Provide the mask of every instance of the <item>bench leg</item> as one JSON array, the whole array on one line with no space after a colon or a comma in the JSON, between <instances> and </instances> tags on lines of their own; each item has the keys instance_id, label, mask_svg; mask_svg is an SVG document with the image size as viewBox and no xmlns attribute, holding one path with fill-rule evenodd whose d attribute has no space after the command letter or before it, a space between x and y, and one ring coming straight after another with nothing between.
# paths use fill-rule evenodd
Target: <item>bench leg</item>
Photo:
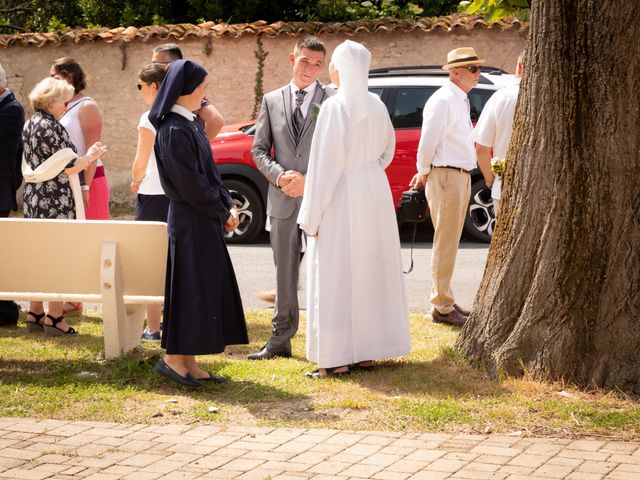
<instances>
[{"instance_id":1,"label":"bench leg","mask_svg":"<svg viewBox=\"0 0 640 480\"><path fill-rule=\"evenodd\" d=\"M145 315L145 305L125 305L123 297L117 242L106 242L102 244L101 267L101 286L103 313L103 326L106 358L114 358L137 347L140 343L140 337Z\"/></svg>"}]
</instances>

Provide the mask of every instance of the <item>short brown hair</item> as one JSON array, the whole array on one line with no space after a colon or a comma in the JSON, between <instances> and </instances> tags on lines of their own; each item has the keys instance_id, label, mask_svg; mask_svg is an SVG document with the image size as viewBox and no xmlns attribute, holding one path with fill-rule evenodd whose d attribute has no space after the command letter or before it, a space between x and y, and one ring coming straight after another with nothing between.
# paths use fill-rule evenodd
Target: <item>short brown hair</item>
<instances>
[{"instance_id":1,"label":"short brown hair","mask_svg":"<svg viewBox=\"0 0 640 480\"><path fill-rule=\"evenodd\" d=\"M299 39L298 39L295 45L294 50L294 55L298 56L300 52L303 48L318 52L322 52L326 57L326 48L324 44L320 39L312 35L308 35Z\"/></svg>"},{"instance_id":2,"label":"short brown hair","mask_svg":"<svg viewBox=\"0 0 640 480\"><path fill-rule=\"evenodd\" d=\"M76 93L80 92L86 88L86 76L79 63L72 58L68 57L62 57L54 61L53 67L56 73L61 76L70 79Z\"/></svg>"},{"instance_id":3,"label":"short brown hair","mask_svg":"<svg viewBox=\"0 0 640 480\"><path fill-rule=\"evenodd\" d=\"M159 87L166 75L167 70L167 66L163 64L157 63L150 63L145 66L139 71L138 76L140 80L144 82L149 84L154 82Z\"/></svg>"}]
</instances>

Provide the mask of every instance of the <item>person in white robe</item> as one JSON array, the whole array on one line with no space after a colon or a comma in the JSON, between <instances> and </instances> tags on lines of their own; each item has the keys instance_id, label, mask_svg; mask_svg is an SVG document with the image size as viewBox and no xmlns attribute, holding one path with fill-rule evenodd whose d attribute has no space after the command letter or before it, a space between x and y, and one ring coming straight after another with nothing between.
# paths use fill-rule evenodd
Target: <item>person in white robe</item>
<instances>
[{"instance_id":1,"label":"person in white robe","mask_svg":"<svg viewBox=\"0 0 640 480\"><path fill-rule=\"evenodd\" d=\"M311 148L309 165L298 223L308 236L307 265L307 358L318 365L318 369L306 375L315 377L348 373L349 368L373 366L371 361L405 355L411 351L408 312L399 238L391 191L384 169L392 162L395 148L395 134L386 108L377 96L368 92L367 83L371 54L362 44L347 40L336 48L332 56L330 74L332 82L338 86L338 93L324 102L320 108Z\"/></svg>"}]
</instances>

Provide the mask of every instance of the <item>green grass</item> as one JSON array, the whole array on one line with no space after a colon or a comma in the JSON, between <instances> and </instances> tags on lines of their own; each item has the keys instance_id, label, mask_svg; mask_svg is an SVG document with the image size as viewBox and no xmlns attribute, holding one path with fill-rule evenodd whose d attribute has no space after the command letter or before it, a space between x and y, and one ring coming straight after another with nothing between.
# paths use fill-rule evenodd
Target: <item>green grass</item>
<instances>
[{"instance_id":1,"label":"green grass","mask_svg":"<svg viewBox=\"0 0 640 480\"><path fill-rule=\"evenodd\" d=\"M249 312L248 321L252 345L230 347L224 355L199 357L208 370L231 379L227 385L207 385L198 390L189 390L170 383L153 372L152 367L162 354L157 344L147 343L131 354L110 361L104 361L101 319L89 316L70 321L80 332L78 336L51 338L26 332L22 318L19 328L0 328L0 416L110 421L128 423L204 422L226 425L250 425L378 430L524 434L574 436L592 435L623 439L640 439L640 406L637 400L624 395L601 391L585 392L563 385L508 378L496 381L468 366L453 346L459 330L425 321L421 315L412 315L413 352L405 358L382 361L373 371L355 372L344 378L308 379L303 374L314 367L304 359L304 321L294 343L294 358L250 363L244 355L259 348L270 333L270 310Z\"/></svg>"}]
</instances>

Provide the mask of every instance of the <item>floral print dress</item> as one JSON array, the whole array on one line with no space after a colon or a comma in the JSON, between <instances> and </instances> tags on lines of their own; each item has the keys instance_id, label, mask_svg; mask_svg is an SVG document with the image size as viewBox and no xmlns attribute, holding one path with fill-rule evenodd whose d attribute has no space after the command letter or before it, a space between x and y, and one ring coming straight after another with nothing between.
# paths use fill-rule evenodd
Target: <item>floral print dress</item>
<instances>
[{"instance_id":1,"label":"floral print dress","mask_svg":"<svg viewBox=\"0 0 640 480\"><path fill-rule=\"evenodd\" d=\"M41 183L26 183L24 191L24 218L59 219L75 219L75 205L68 175L62 172L52 179ZM47 111L36 111L24 126L22 137L24 149L23 155L30 167L34 169L58 151L65 148L70 148L76 151L65 128Z\"/></svg>"}]
</instances>

